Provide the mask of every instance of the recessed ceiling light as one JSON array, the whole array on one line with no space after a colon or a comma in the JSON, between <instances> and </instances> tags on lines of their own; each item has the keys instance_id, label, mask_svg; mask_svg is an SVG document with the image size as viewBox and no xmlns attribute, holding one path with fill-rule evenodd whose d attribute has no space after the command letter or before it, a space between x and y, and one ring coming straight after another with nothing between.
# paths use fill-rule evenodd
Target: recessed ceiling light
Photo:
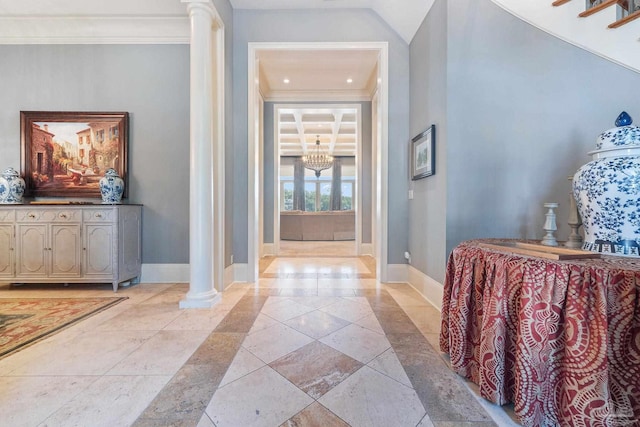
<instances>
[{"instance_id":1,"label":"recessed ceiling light","mask_svg":"<svg viewBox=\"0 0 640 427\"><path fill-rule=\"evenodd\" d=\"M290 83L290 80L288 78L284 78L283 81L283 83L288 84Z\"/></svg>"},{"instance_id":2,"label":"recessed ceiling light","mask_svg":"<svg viewBox=\"0 0 640 427\"><path fill-rule=\"evenodd\" d=\"M351 84L353 81L353 79L352 78L348 78L347 81L347 83Z\"/></svg>"}]
</instances>

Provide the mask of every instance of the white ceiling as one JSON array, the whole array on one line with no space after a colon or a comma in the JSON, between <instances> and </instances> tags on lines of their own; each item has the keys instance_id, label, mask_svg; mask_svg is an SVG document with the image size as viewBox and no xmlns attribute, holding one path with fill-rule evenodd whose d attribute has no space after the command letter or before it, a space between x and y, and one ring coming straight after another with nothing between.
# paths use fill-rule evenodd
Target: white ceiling
<instances>
[{"instance_id":1,"label":"white ceiling","mask_svg":"<svg viewBox=\"0 0 640 427\"><path fill-rule=\"evenodd\" d=\"M267 101L274 100L334 100L338 98L352 100L369 100L375 88L377 75L378 51L374 50L335 49L327 50L310 50L275 49L271 50L258 50L258 56L260 67L260 90Z\"/></svg>"},{"instance_id":2,"label":"white ceiling","mask_svg":"<svg viewBox=\"0 0 640 427\"><path fill-rule=\"evenodd\" d=\"M7 16L132 16L186 16L186 5L178 0L110 0L106 1L96 0L0 0L0 15Z\"/></svg>"}]
</instances>

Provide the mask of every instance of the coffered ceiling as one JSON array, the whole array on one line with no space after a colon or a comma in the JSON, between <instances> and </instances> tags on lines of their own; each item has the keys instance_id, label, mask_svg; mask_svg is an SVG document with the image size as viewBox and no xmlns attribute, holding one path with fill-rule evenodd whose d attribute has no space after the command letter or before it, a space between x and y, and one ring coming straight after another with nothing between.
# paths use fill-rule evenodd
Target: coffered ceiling
<instances>
[{"instance_id":1,"label":"coffered ceiling","mask_svg":"<svg viewBox=\"0 0 640 427\"><path fill-rule=\"evenodd\" d=\"M281 156L299 156L316 152L316 140L320 141L320 152L327 153L337 156L355 156L359 129L358 120L358 111L356 107L329 107L316 106L312 107L278 108L277 133Z\"/></svg>"}]
</instances>

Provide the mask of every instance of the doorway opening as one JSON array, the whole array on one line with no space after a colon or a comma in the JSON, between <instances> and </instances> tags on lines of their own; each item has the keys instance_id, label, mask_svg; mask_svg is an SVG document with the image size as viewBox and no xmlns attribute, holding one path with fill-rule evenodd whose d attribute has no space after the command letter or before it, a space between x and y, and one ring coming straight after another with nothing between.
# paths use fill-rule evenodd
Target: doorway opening
<instances>
[{"instance_id":1,"label":"doorway opening","mask_svg":"<svg viewBox=\"0 0 640 427\"><path fill-rule=\"evenodd\" d=\"M363 241L370 244L371 197L362 197L364 191L369 196L371 189L370 131L364 139L362 135L363 121L361 104L283 104L274 104L273 159L274 181L273 223L264 227L273 226L273 254L277 256L355 256L363 252L361 246ZM313 156L330 156L320 170L317 166L308 164L308 159ZM271 254L264 250L270 233L266 232L261 256ZM370 113L363 126L370 128ZM368 224L369 228L363 228L361 224ZM362 150L362 145L366 145L368 150ZM369 156L363 159L363 151Z\"/></svg>"},{"instance_id":2,"label":"doorway opening","mask_svg":"<svg viewBox=\"0 0 640 427\"><path fill-rule=\"evenodd\" d=\"M265 226L271 220L275 225L275 209L265 208L264 197L270 191L274 196L279 193L270 179L274 178L265 167L265 156L272 156L263 146L270 132L265 132L265 115L271 114L268 102L308 103L368 102L370 106L371 158L370 162L371 172L369 197L371 201L370 241L364 249L374 255L378 280L387 281L387 212L388 170L387 166L388 138L388 48L387 42L362 42L358 43L249 43L248 77L248 133L249 137L248 206L248 255L247 278L250 282L258 279L260 255L276 252L275 244L264 238L269 234ZM364 96L357 96L344 90L319 90L308 87L304 90L290 91L273 91L265 80L263 62L268 62L270 54L286 54L290 52L301 52L311 55L330 55L337 52L348 53L347 58L363 54L375 54L375 68L368 81L370 91ZM356 254L361 255L364 246L361 242L356 248ZM358 224L356 234L362 236L362 224ZM310 62L312 68L317 62Z\"/></svg>"}]
</instances>

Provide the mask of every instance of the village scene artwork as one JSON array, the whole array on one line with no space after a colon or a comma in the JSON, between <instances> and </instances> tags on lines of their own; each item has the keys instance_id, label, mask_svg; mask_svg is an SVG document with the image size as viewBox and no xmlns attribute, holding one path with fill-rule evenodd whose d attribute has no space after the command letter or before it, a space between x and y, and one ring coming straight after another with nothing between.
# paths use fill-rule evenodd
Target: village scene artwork
<instances>
[{"instance_id":1,"label":"village scene artwork","mask_svg":"<svg viewBox=\"0 0 640 427\"><path fill-rule=\"evenodd\" d=\"M99 182L108 168L113 168L121 174L122 139L121 119L114 120L82 121L30 121L30 139L27 149L29 156L26 160L26 168L32 191L35 195L88 195L99 194Z\"/></svg>"}]
</instances>

